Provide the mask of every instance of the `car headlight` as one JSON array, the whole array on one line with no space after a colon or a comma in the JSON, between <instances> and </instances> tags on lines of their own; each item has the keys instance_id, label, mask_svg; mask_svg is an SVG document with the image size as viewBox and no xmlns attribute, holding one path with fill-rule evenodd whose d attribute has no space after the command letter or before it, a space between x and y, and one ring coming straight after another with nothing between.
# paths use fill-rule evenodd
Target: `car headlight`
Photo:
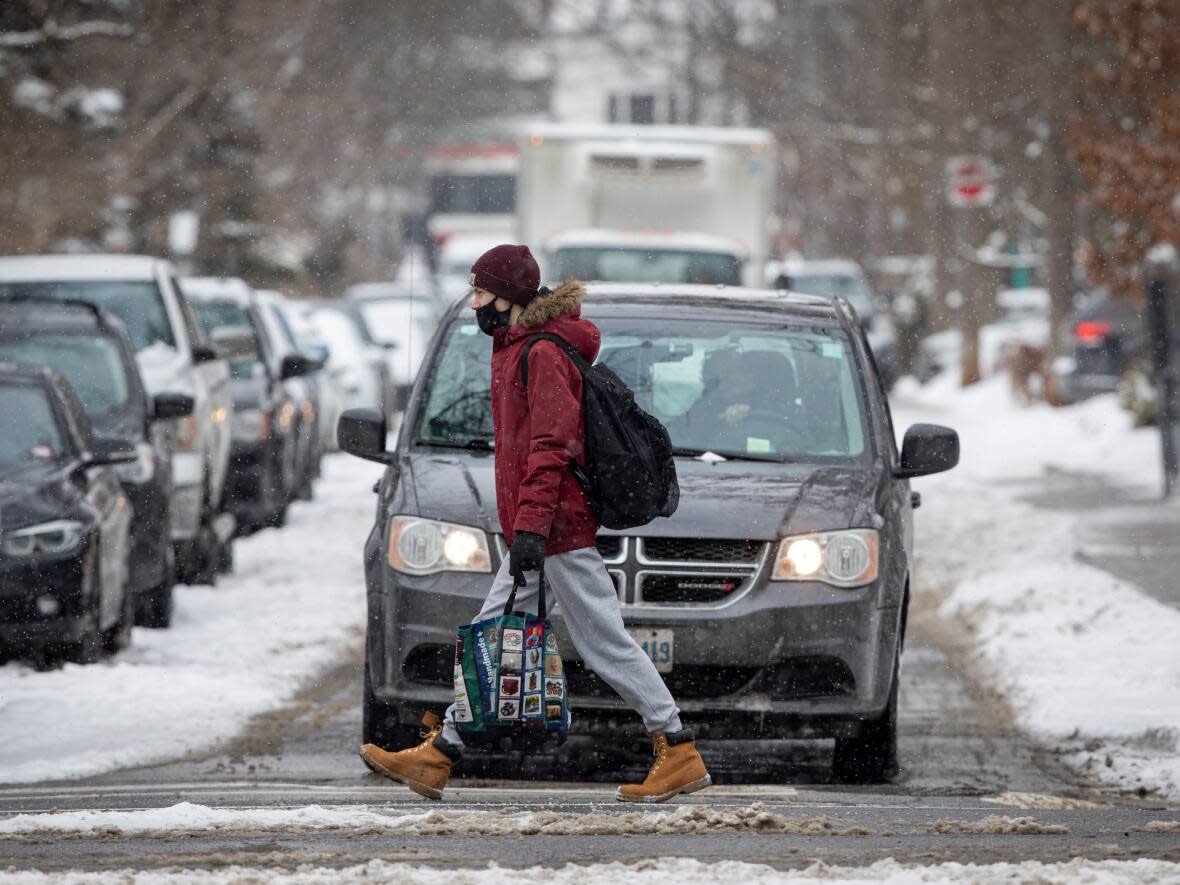
<instances>
[{"instance_id":1,"label":"car headlight","mask_svg":"<svg viewBox=\"0 0 1180 885\"><path fill-rule=\"evenodd\" d=\"M52 555L64 554L77 548L82 540L84 529L83 523L71 520L57 520L14 531L5 532L0 538L0 547L6 555L13 557L25 557L42 553Z\"/></svg>"},{"instance_id":2,"label":"car headlight","mask_svg":"<svg viewBox=\"0 0 1180 885\"><path fill-rule=\"evenodd\" d=\"M271 426L271 417L269 412L257 409L242 409L234 412L231 425L233 438L241 440L264 440L270 436Z\"/></svg>"},{"instance_id":3,"label":"car headlight","mask_svg":"<svg viewBox=\"0 0 1180 885\"><path fill-rule=\"evenodd\" d=\"M854 529L850 530L807 534L787 537L780 542L770 580L781 581L816 581L843 588L856 588L870 583L878 577L879 536L875 529Z\"/></svg>"},{"instance_id":4,"label":"car headlight","mask_svg":"<svg viewBox=\"0 0 1180 885\"><path fill-rule=\"evenodd\" d=\"M116 473L122 481L133 483L144 483L150 481L154 476L156 465L155 448L148 442L138 442L135 447L137 457L134 462L115 465Z\"/></svg>"},{"instance_id":5,"label":"car headlight","mask_svg":"<svg viewBox=\"0 0 1180 885\"><path fill-rule=\"evenodd\" d=\"M388 550L388 564L397 571L413 575L424 575L447 571L491 573L491 562L486 534L479 529L411 516L397 516L391 521Z\"/></svg>"}]
</instances>

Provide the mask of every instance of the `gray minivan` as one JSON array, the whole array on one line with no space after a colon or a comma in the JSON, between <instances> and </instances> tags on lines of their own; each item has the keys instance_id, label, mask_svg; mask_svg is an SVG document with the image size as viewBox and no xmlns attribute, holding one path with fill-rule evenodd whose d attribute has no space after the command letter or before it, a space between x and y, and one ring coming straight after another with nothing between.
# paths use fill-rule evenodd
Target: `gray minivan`
<instances>
[{"instance_id":1,"label":"gray minivan","mask_svg":"<svg viewBox=\"0 0 1180 885\"><path fill-rule=\"evenodd\" d=\"M601 532L597 543L617 588L626 624L661 670L687 721L704 737L835 737L834 771L842 781L884 780L895 769L898 676L912 568L912 477L948 469L958 462L958 437L951 429L929 425L912 426L898 452L888 406L861 326L846 301L780 292L706 286L619 285L590 287L582 310L604 333L599 359L631 386L640 405L666 424L675 447L681 494L679 511L635 530ZM389 465L378 486L377 518L365 546L369 617L365 667L364 740L384 746L407 746L423 707L443 708L452 698L454 628L474 616L507 549L497 519L489 390L491 340L479 332L471 310L461 303L448 311L418 377L395 450L386 452L383 420L375 410L346 411L339 428L342 449ZM570 684L575 730L614 737L642 726L604 682L582 664L554 613Z\"/></svg>"}]
</instances>

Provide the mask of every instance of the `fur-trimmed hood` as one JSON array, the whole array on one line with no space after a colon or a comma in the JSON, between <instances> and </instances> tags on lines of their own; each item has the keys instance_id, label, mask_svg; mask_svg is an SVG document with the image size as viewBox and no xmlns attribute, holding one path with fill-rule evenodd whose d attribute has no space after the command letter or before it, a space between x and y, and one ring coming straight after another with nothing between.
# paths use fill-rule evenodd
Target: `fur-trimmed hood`
<instances>
[{"instance_id":1,"label":"fur-trimmed hood","mask_svg":"<svg viewBox=\"0 0 1180 885\"><path fill-rule=\"evenodd\" d=\"M518 321L522 325L529 328L534 328L560 316L579 313L585 290L583 285L575 280L566 280L548 293L534 297L523 310Z\"/></svg>"}]
</instances>

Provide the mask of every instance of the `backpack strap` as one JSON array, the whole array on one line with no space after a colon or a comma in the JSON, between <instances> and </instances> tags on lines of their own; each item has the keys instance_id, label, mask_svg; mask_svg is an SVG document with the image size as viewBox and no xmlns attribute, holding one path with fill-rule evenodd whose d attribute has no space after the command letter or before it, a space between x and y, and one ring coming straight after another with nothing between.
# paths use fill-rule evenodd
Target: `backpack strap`
<instances>
[{"instance_id":1,"label":"backpack strap","mask_svg":"<svg viewBox=\"0 0 1180 885\"><path fill-rule=\"evenodd\" d=\"M528 357L532 347L537 341L548 340L558 345L574 363L583 375L590 369L590 365L574 346L558 335L551 333L538 333L526 339L520 363L521 379L522 384L527 390L528 384Z\"/></svg>"}]
</instances>

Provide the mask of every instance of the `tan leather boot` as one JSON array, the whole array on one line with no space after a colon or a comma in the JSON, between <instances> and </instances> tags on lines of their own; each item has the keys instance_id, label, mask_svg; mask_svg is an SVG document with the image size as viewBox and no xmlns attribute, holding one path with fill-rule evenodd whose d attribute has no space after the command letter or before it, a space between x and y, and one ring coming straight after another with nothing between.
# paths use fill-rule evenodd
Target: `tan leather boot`
<instances>
[{"instance_id":1,"label":"tan leather boot","mask_svg":"<svg viewBox=\"0 0 1180 885\"><path fill-rule=\"evenodd\" d=\"M365 764L374 772L404 784L420 795L435 800L440 800L453 766L461 757L461 750L441 738L442 725L437 714L428 712L423 716L422 723L427 730L422 733L423 741L417 746L397 752L390 752L371 744L365 744L360 751L360 755Z\"/></svg>"},{"instance_id":2,"label":"tan leather boot","mask_svg":"<svg viewBox=\"0 0 1180 885\"><path fill-rule=\"evenodd\" d=\"M711 785L711 779L696 748L693 734L690 729L684 729L678 733L652 733L654 762L643 784L628 784L619 787L616 796L617 801L655 803L663 802L679 794L688 794Z\"/></svg>"}]
</instances>

